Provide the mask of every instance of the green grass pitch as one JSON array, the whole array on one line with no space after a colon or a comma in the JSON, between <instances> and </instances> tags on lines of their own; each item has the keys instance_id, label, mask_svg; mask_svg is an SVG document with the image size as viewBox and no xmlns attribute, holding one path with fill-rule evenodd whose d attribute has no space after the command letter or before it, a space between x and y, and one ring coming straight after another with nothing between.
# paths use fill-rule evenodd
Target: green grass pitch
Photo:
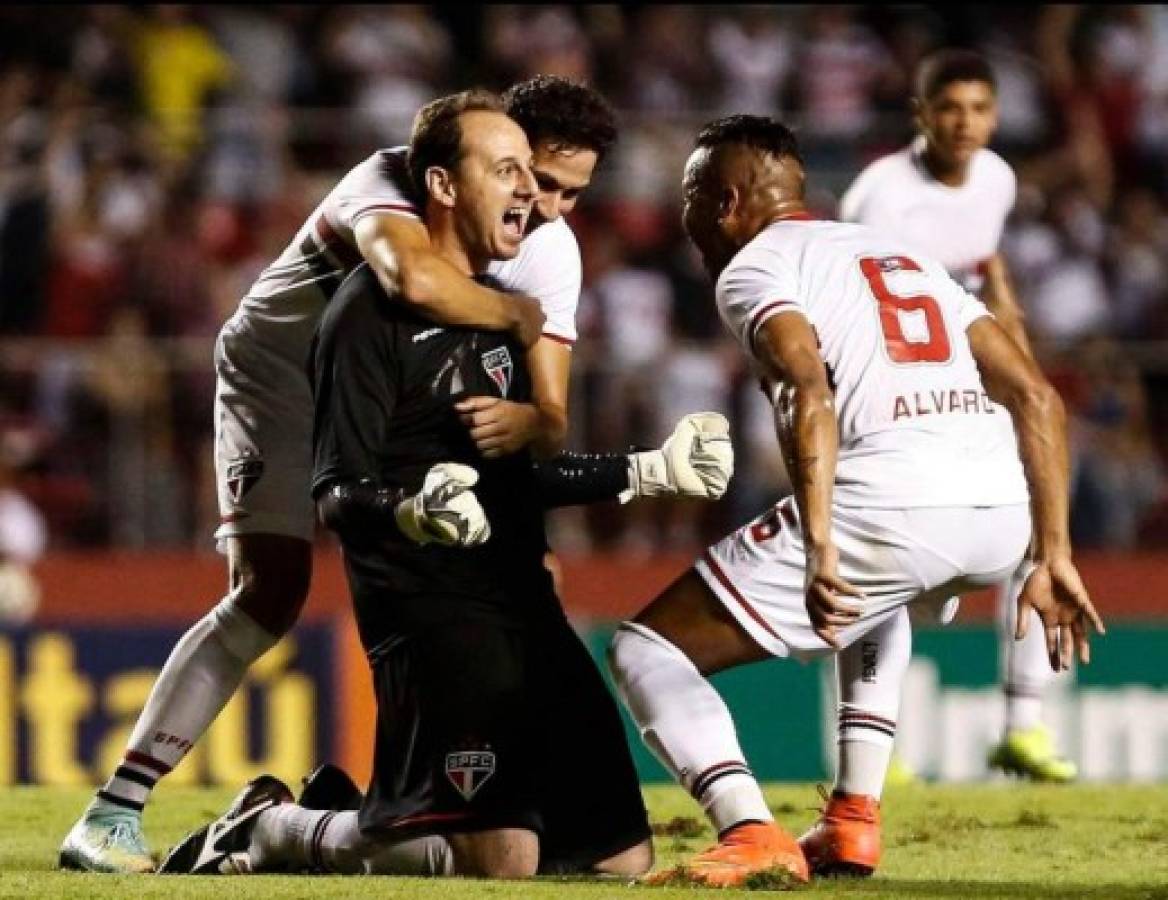
<instances>
[{"instance_id":1,"label":"green grass pitch","mask_svg":"<svg viewBox=\"0 0 1168 900\"><path fill-rule=\"evenodd\" d=\"M1168 786L1111 785L1050 787L998 783L966 786L921 786L891 790L885 799L885 856L877 876L865 881L823 881L796 892L832 897L911 898L1156 898L1168 899ZM97 876L55 871L57 844L90 795L88 790L13 788L0 793L0 897L112 900L260 897L269 898L542 898L691 897L726 893L682 888L631 887L624 884L552 880L524 883L368 878L262 876L226 878ZM707 846L713 837L695 804L676 787L654 786L646 788L647 801L656 830L658 865L667 865ZM160 852L186 832L222 812L232 792L162 787L147 813L146 826L153 847ZM768 788L768 799L782 825L797 833L813 820L818 799L810 785L778 785Z\"/></svg>"}]
</instances>

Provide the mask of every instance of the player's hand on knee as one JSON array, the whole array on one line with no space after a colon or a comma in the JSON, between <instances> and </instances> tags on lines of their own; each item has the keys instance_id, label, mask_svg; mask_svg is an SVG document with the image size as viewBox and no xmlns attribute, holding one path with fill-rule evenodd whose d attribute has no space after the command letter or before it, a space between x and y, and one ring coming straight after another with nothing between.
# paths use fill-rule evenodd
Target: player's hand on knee
<instances>
[{"instance_id":1,"label":"player's hand on knee","mask_svg":"<svg viewBox=\"0 0 1168 900\"><path fill-rule=\"evenodd\" d=\"M676 425L674 431L659 450L636 453L630 455L630 488L635 496L675 495L715 500L724 495L733 472L734 454L729 434L729 423L723 415L714 411L686 414Z\"/></svg>"},{"instance_id":2,"label":"player's hand on knee","mask_svg":"<svg viewBox=\"0 0 1168 900\"><path fill-rule=\"evenodd\" d=\"M490 525L477 498L471 489L478 480L478 473L471 467L455 463L438 463L429 469L420 492L401 501L396 508L396 519L399 529L409 538L419 544L436 543L447 546L471 547L484 543L490 536Z\"/></svg>"},{"instance_id":3,"label":"player's hand on knee","mask_svg":"<svg viewBox=\"0 0 1168 900\"><path fill-rule=\"evenodd\" d=\"M851 625L858 620L863 610L862 604L845 598L852 597L862 600L865 594L838 575L838 550L830 544L820 549L808 549L805 577L805 606L814 631L824 642L836 650L840 649L838 629Z\"/></svg>"},{"instance_id":4,"label":"player's hand on knee","mask_svg":"<svg viewBox=\"0 0 1168 900\"><path fill-rule=\"evenodd\" d=\"M1068 556L1035 563L1035 567L1019 594L1016 639L1020 640L1025 637L1030 621L1029 609L1033 609L1043 623L1049 660L1054 671L1069 669L1074 655L1085 665L1090 661L1090 628L1100 635L1105 633L1104 625L1093 605L1078 573Z\"/></svg>"}]
</instances>

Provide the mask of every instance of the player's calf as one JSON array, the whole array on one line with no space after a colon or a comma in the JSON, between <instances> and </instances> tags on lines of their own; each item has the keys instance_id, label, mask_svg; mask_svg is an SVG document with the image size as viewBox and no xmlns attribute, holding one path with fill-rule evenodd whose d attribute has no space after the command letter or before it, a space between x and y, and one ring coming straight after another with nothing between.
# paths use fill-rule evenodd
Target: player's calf
<instances>
[{"instance_id":1,"label":"player's calf","mask_svg":"<svg viewBox=\"0 0 1168 900\"><path fill-rule=\"evenodd\" d=\"M646 840L596 864L592 869L596 874L617 876L625 878L637 878L643 876L652 868L654 860L654 853L651 840Z\"/></svg>"},{"instance_id":2,"label":"player's calf","mask_svg":"<svg viewBox=\"0 0 1168 900\"><path fill-rule=\"evenodd\" d=\"M535 833L525 829L505 828L472 833L452 834L449 838L454 860L454 874L463 876L505 879L520 879L533 877L538 870L539 856L539 840Z\"/></svg>"}]
</instances>

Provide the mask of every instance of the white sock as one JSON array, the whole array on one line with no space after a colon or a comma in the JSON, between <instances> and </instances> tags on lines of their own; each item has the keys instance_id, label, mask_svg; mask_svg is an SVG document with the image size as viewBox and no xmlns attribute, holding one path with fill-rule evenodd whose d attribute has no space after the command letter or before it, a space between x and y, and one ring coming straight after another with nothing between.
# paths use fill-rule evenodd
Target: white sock
<instances>
[{"instance_id":1,"label":"white sock","mask_svg":"<svg viewBox=\"0 0 1168 900\"><path fill-rule=\"evenodd\" d=\"M835 788L843 793L864 795L880 799L889 762L893 750L901 689L911 656L912 636L908 610L904 608L840 652L835 660L839 697L839 761Z\"/></svg>"},{"instance_id":2,"label":"white sock","mask_svg":"<svg viewBox=\"0 0 1168 900\"><path fill-rule=\"evenodd\" d=\"M1054 674L1047 656L1044 631L1038 615L1032 612L1027 634L1021 642L1014 639L1017 611L1017 598L1031 569L1024 564L1009 582L998 588L1002 686L1006 701L1004 731L1027 730L1042 723L1042 698Z\"/></svg>"},{"instance_id":3,"label":"white sock","mask_svg":"<svg viewBox=\"0 0 1168 900\"><path fill-rule=\"evenodd\" d=\"M732 719L722 698L679 649L644 625L626 622L620 626L609 649L609 664L621 695L648 748L704 808L719 834L742 821L773 821L773 817L739 747Z\"/></svg>"},{"instance_id":4,"label":"white sock","mask_svg":"<svg viewBox=\"0 0 1168 900\"><path fill-rule=\"evenodd\" d=\"M292 804L282 804L260 813L252 834L248 852L252 871L295 871L309 869L339 874L419 876L453 875L453 855L448 841L441 835L429 835L396 842L366 837L359 831L357 811L338 812L311 810Z\"/></svg>"},{"instance_id":5,"label":"white sock","mask_svg":"<svg viewBox=\"0 0 1168 900\"><path fill-rule=\"evenodd\" d=\"M101 800L131 809L141 810L159 778L171 771L209 726L239 686L248 667L274 645L277 639L258 625L229 598L223 600L185 633L172 651L156 681L135 726L121 764L98 795Z\"/></svg>"}]
</instances>

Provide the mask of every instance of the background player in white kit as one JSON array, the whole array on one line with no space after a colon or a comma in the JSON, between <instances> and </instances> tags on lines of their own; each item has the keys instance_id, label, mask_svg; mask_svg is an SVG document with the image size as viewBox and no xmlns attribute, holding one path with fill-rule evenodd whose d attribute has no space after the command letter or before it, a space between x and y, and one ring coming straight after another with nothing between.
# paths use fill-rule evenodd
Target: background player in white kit
<instances>
[{"instance_id":1,"label":"background player in white kit","mask_svg":"<svg viewBox=\"0 0 1168 900\"><path fill-rule=\"evenodd\" d=\"M693 880L724 886L741 884L753 872L781 866L799 880L852 863L838 855L842 839L861 841L866 852L855 868L874 870L879 856L878 803L863 786L882 782L885 763L842 772L833 804L855 827L843 830L825 816L798 844L776 825L743 756L726 706L704 675L776 656L808 657L838 651L855 667L864 642L901 623L906 604L937 602L969 588L993 584L1016 569L1030 545L1034 569L1019 601L1041 615L1052 666L1067 666L1075 648L1086 662L1089 624L1103 629L1070 559L1063 410L1057 395L977 299L958 286L935 261L908 253L901 243L859 225L806 221L803 168L794 138L780 122L757 116L734 116L705 127L684 172L685 227L717 282L717 303L725 323L751 357L776 410L776 421L795 495L715 545L684 575L615 634L609 661L623 697L648 746L707 811L720 842L682 867ZM1018 428L1019 443L992 424L1000 413L988 396L1006 405Z\"/></svg>"},{"instance_id":2,"label":"background player in white kit","mask_svg":"<svg viewBox=\"0 0 1168 900\"><path fill-rule=\"evenodd\" d=\"M1007 266L999 248L1005 222L1016 200L1016 178L1008 163L987 147L997 123L996 89L992 71L982 56L966 50L942 50L924 59L916 70L913 104L919 134L909 147L869 164L841 199L840 220L864 223L941 263L955 279L980 297L997 320L1028 356L1033 356ZM1016 600L1026 573L1023 569L999 587L999 626L1002 686L1005 697L1004 735L989 754L989 765L1042 781L1067 782L1077 777L1076 765L1057 754L1051 733L1041 720L1042 697L1053 676L1039 629L1030 627L1024 640L1014 641ZM866 709L861 699L849 696L841 682L840 753L846 753L848 743L868 741L890 744L889 729L895 730L896 709ZM881 646L876 656L900 659L911 651L909 646ZM897 632L902 640L911 643L911 632L907 628ZM898 759L894 769L905 775L912 774ZM956 612L954 603L945 610L949 618ZM1001 416L1002 428L1009 429L1008 417Z\"/></svg>"},{"instance_id":3,"label":"background player in white kit","mask_svg":"<svg viewBox=\"0 0 1168 900\"><path fill-rule=\"evenodd\" d=\"M560 78L541 76L514 86L504 96L507 111L529 136L539 194L517 257L489 268L494 289L467 278L432 249L409 185L403 148L378 151L348 173L309 217L280 258L264 271L222 331L216 350L216 465L222 523L216 534L228 557L230 593L186 633L173 650L132 733L122 762L67 836L61 850L61 865L107 872L143 872L154 868L141 831L141 812L158 780L175 767L235 692L247 669L293 626L307 597L315 516L309 489L311 472L312 400L306 369L310 340L325 305L346 275L364 258L390 294L404 297L437 323L512 331L528 351L535 404L474 397L465 403L464 420L484 455L502 455L528 443L545 452L560 445L566 428L569 363L581 277L579 246L562 216L570 211L617 135L612 112L596 91ZM663 467L639 466L651 456L633 454L629 484L635 494L668 493L677 487Z\"/></svg>"}]
</instances>

